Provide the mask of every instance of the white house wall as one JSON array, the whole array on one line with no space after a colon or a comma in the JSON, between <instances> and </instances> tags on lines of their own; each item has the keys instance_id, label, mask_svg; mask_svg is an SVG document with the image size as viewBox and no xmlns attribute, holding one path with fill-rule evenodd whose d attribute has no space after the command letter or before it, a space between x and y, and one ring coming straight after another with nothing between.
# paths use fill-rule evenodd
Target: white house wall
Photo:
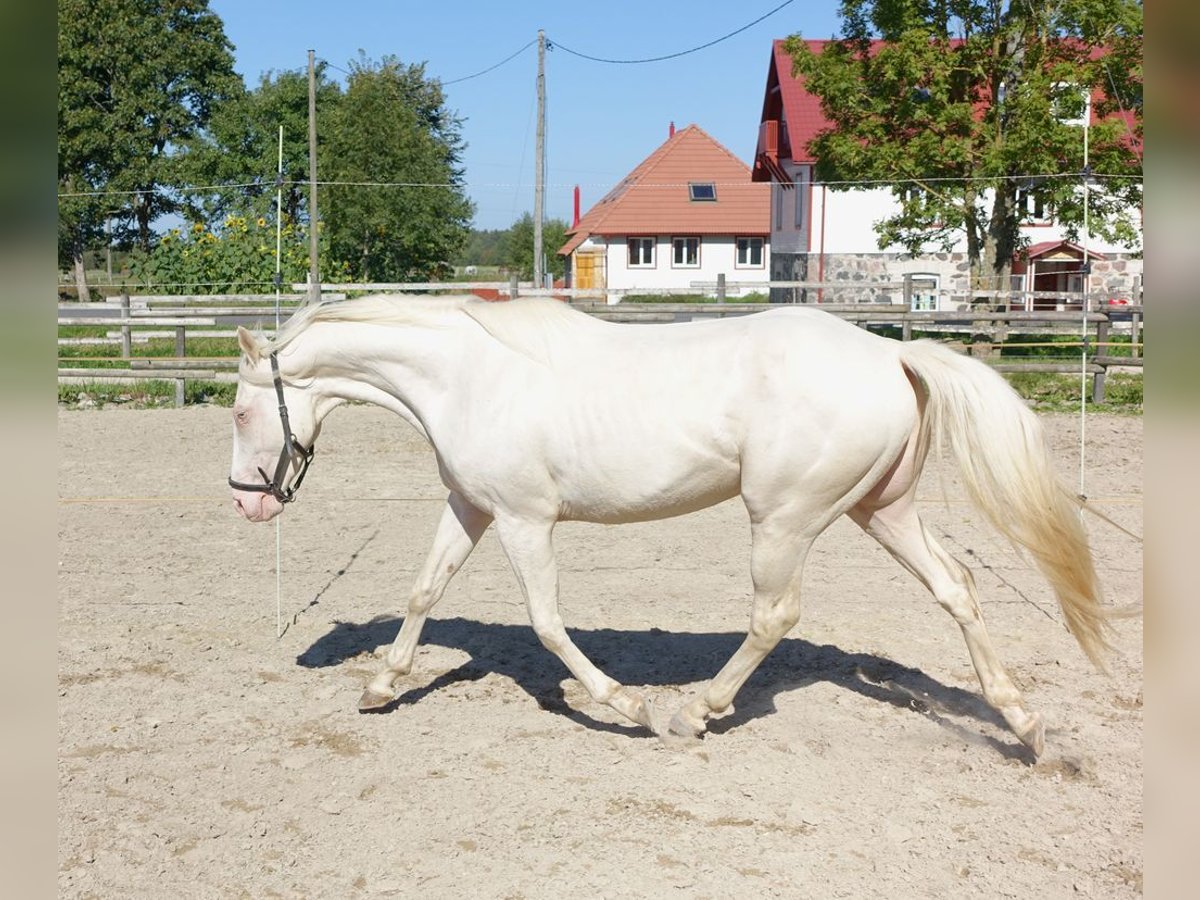
<instances>
[{"instance_id":1,"label":"white house wall","mask_svg":"<svg viewBox=\"0 0 1200 900\"><path fill-rule=\"evenodd\" d=\"M734 296L759 290L764 292L769 276L770 253L769 242L764 236L763 266L755 268L740 268L736 266L736 238L732 236L700 236L699 267L676 268L672 264L672 239L687 234L657 236L654 267L628 267L628 252L624 236L609 239L606 249L606 288L618 297L623 293L653 293L666 290L682 290L690 288L693 282L714 284L719 274L724 274L727 283L750 283L749 287L738 289L730 287L729 295Z\"/></svg>"},{"instance_id":2,"label":"white house wall","mask_svg":"<svg viewBox=\"0 0 1200 900\"><path fill-rule=\"evenodd\" d=\"M810 252L831 254L852 253L904 252L901 246L880 248L873 226L875 222L900 212L900 205L889 189L862 189L838 191L815 185L812 192L812 231ZM1030 244L1067 239L1066 231L1061 225L1024 225L1020 231ZM1135 248L1106 241L1094 233L1088 239L1089 250L1104 254L1132 252ZM949 252L966 253L965 236L960 236ZM980 198L985 207L991 202L990 194L986 192Z\"/></svg>"}]
</instances>

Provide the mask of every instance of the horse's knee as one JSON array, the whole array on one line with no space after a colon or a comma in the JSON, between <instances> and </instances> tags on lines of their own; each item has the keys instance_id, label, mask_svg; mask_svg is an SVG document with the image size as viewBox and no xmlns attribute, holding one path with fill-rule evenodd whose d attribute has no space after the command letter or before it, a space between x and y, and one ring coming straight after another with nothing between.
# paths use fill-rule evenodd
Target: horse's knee
<instances>
[{"instance_id":1,"label":"horse's knee","mask_svg":"<svg viewBox=\"0 0 1200 900\"><path fill-rule=\"evenodd\" d=\"M544 618L534 617L531 622L534 631L541 644L548 650L560 657L568 642L564 627L561 621L551 617Z\"/></svg>"},{"instance_id":2,"label":"horse's knee","mask_svg":"<svg viewBox=\"0 0 1200 900\"><path fill-rule=\"evenodd\" d=\"M771 648L780 640L798 623L800 616L800 608L798 596L784 596L772 604L755 605L748 636L758 644Z\"/></svg>"}]
</instances>

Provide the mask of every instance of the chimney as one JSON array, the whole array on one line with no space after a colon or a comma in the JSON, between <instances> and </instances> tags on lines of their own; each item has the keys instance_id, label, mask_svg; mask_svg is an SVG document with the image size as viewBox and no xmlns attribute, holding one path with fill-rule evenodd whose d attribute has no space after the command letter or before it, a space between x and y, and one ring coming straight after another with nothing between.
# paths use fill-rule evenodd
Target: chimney
<instances>
[{"instance_id":1,"label":"chimney","mask_svg":"<svg viewBox=\"0 0 1200 900\"><path fill-rule=\"evenodd\" d=\"M580 192L580 188L577 184L574 188L574 211L572 228L576 228L578 226L580 219L580 200L581 196Z\"/></svg>"},{"instance_id":2,"label":"chimney","mask_svg":"<svg viewBox=\"0 0 1200 900\"><path fill-rule=\"evenodd\" d=\"M673 120L669 124L669 138L673 138L675 134L675 124Z\"/></svg>"}]
</instances>

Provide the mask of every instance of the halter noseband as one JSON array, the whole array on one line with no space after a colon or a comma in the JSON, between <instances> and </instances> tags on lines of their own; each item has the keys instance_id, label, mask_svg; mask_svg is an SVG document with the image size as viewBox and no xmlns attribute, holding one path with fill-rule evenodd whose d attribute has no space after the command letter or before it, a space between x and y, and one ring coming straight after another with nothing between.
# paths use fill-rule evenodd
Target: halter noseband
<instances>
[{"instance_id":1,"label":"halter noseband","mask_svg":"<svg viewBox=\"0 0 1200 900\"><path fill-rule=\"evenodd\" d=\"M230 477L227 481L232 488L244 491L268 493L282 504L291 502L299 488L315 453L315 445L305 448L291 430L276 353L271 353L270 359L275 389L279 403L279 412L283 430L284 440L273 478L269 478L263 468L257 467L264 484L249 484L238 482ZM299 470L291 484L284 488L282 486L290 463L299 459Z\"/></svg>"}]
</instances>

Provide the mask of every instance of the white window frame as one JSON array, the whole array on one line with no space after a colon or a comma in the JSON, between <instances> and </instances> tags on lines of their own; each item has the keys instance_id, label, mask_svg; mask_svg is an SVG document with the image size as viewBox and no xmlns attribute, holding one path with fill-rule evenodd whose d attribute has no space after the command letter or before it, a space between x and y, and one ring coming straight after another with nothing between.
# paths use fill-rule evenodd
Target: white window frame
<instances>
[{"instance_id":1,"label":"white window frame","mask_svg":"<svg viewBox=\"0 0 1200 900\"><path fill-rule=\"evenodd\" d=\"M688 236L676 236L672 238L671 268L700 268L701 238L692 234ZM694 241L694 253L691 262L687 258L689 245ZM680 261L681 251L685 259Z\"/></svg>"},{"instance_id":2,"label":"white window frame","mask_svg":"<svg viewBox=\"0 0 1200 900\"><path fill-rule=\"evenodd\" d=\"M689 182L689 200L693 202L715 202L717 198L715 182ZM711 193L711 196L704 195ZM699 189L699 197L697 189Z\"/></svg>"},{"instance_id":3,"label":"white window frame","mask_svg":"<svg viewBox=\"0 0 1200 900\"><path fill-rule=\"evenodd\" d=\"M1033 189L1018 188L1015 197L1015 202L1018 207L1024 210L1027 215L1026 224L1035 225L1053 225L1053 218L1043 193Z\"/></svg>"},{"instance_id":4,"label":"white window frame","mask_svg":"<svg viewBox=\"0 0 1200 900\"><path fill-rule=\"evenodd\" d=\"M656 249L657 241L656 237L640 236L632 236L627 238L627 267L631 269L650 269L656 267ZM641 261L645 254L648 246L649 262ZM638 246L637 257L639 261L635 262L635 242Z\"/></svg>"},{"instance_id":5,"label":"white window frame","mask_svg":"<svg viewBox=\"0 0 1200 900\"><path fill-rule=\"evenodd\" d=\"M1055 82L1052 87L1052 100L1051 113L1061 124L1076 127L1085 127L1089 124L1091 115L1091 90L1087 87L1066 82ZM1075 94L1077 100L1081 100L1083 108L1081 112L1073 115L1063 109L1062 94Z\"/></svg>"},{"instance_id":6,"label":"white window frame","mask_svg":"<svg viewBox=\"0 0 1200 900\"><path fill-rule=\"evenodd\" d=\"M735 269L764 269L766 264L766 239L760 236L743 236L735 238ZM750 262L752 256L751 247L755 241L758 245L759 263Z\"/></svg>"}]
</instances>

